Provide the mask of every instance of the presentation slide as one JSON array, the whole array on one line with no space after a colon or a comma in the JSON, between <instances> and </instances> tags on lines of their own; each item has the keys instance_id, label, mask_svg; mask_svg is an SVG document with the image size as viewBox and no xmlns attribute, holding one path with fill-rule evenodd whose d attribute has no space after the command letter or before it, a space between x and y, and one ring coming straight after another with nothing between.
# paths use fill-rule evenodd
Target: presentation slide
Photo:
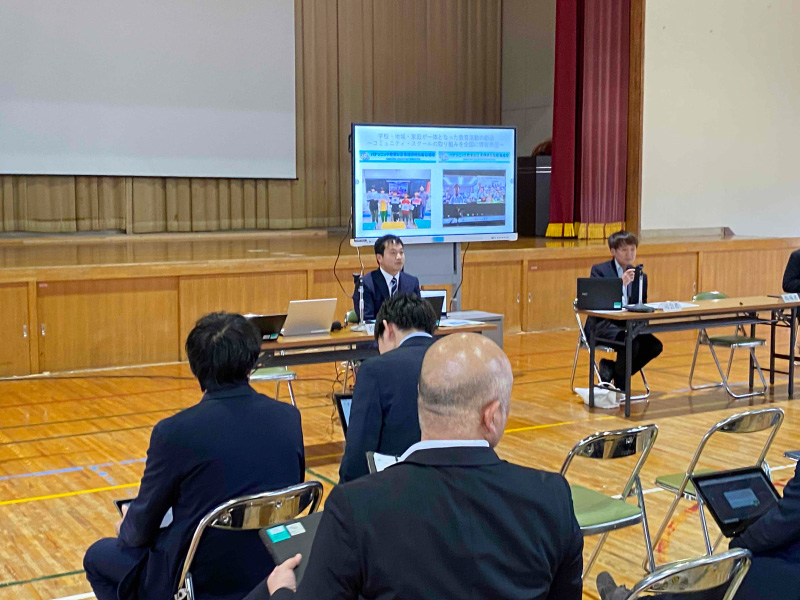
<instances>
[{"instance_id":1,"label":"presentation slide","mask_svg":"<svg viewBox=\"0 0 800 600\"><path fill-rule=\"evenodd\" d=\"M419 243L516 239L515 174L515 129L499 127L448 127L354 124L353 129L353 245L369 244L382 235L393 233L410 243Z\"/></svg>"}]
</instances>

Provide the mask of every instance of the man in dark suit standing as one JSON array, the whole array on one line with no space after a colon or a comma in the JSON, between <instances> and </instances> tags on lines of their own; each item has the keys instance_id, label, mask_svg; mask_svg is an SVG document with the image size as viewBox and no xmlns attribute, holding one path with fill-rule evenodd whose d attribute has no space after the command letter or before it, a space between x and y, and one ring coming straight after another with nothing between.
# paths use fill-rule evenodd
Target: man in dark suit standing
<instances>
[{"instance_id":1,"label":"man in dark suit standing","mask_svg":"<svg viewBox=\"0 0 800 600\"><path fill-rule=\"evenodd\" d=\"M782 283L783 290L787 293L800 293L800 248L791 253L789 260L786 267Z\"/></svg>"},{"instance_id":2,"label":"man in dark suit standing","mask_svg":"<svg viewBox=\"0 0 800 600\"><path fill-rule=\"evenodd\" d=\"M611 235L607 240L612 256L612 260L594 265L591 270L590 277L607 278L622 278L622 306L639 303L639 286L642 285L642 302L647 303L647 276L642 273L641 282L635 280L635 263L639 240L632 233L622 230ZM617 323L607 319L593 320L587 323L587 334L616 342L617 357L615 362L605 359L600 359L599 368L601 379L605 382L614 382L615 387L624 391L626 361L624 339L625 333L624 328ZM632 344L632 374L636 373L662 352L663 348L662 344L653 334L639 334L634 337Z\"/></svg>"},{"instance_id":3,"label":"man in dark suit standing","mask_svg":"<svg viewBox=\"0 0 800 600\"><path fill-rule=\"evenodd\" d=\"M101 539L88 549L84 559L85 572L98 600L121 600L139 598L168 599L176 592L179 575L195 528L204 515L226 500L263 491L283 488L304 481L305 462L300 413L296 408L259 394L249 386L248 377L260 353L261 336L254 326L240 315L216 312L200 319L187 338L186 347L190 367L204 393L199 403L157 423L153 429L139 492L117 527L118 537ZM199 597L238 600L269 572L273 564L256 532L229 532L211 529L205 533L193 564L194 585ZM174 521L165 528L158 527L171 507Z\"/></svg>"},{"instance_id":4,"label":"man in dark suit standing","mask_svg":"<svg viewBox=\"0 0 800 600\"><path fill-rule=\"evenodd\" d=\"M360 366L354 390L344 453L339 473L341 482L349 481L369 473L365 454L368 450L383 454L399 456L420 439L417 405L417 391L419 375L424 355L433 342L432 335L436 325L437 316L429 304L416 295L402 294L385 300L377 314L375 333L381 355L367 360Z\"/></svg>"},{"instance_id":5,"label":"man in dark suit standing","mask_svg":"<svg viewBox=\"0 0 800 600\"><path fill-rule=\"evenodd\" d=\"M736 595L736 600L800 600L800 479L796 468L794 477L787 483L783 491L783 497L767 512L741 534L731 541L730 546L748 549L753 553L753 560L749 571Z\"/></svg>"},{"instance_id":6,"label":"man in dark suit standing","mask_svg":"<svg viewBox=\"0 0 800 600\"><path fill-rule=\"evenodd\" d=\"M420 376L418 404L422 441L408 449L401 462L380 472L334 488L327 500L303 579L295 593L294 567L300 560L298 555L275 568L265 585L258 586L247 599L266 598L270 592L273 599L412 600L476 598L498 600L580 600L583 538L574 514L569 486L561 475L514 465L500 459L493 450L503 435L507 423L513 379L510 363L502 350L486 337L474 334L454 334L437 341L425 355Z\"/></svg>"},{"instance_id":7,"label":"man in dark suit standing","mask_svg":"<svg viewBox=\"0 0 800 600\"><path fill-rule=\"evenodd\" d=\"M420 286L417 278L402 271L405 263L404 246L402 240L394 235L384 235L374 243L374 249L379 268L363 276L364 286L364 320L374 319L382 304L385 300L398 294L411 294L420 295ZM356 313L360 318L359 305L359 292L357 284L352 298Z\"/></svg>"}]
</instances>

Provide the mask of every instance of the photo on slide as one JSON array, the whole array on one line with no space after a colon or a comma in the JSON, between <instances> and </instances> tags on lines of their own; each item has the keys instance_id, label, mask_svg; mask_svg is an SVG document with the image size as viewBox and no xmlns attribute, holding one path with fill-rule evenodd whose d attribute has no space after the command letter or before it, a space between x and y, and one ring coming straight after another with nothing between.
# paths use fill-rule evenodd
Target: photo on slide
<instances>
[{"instance_id":1,"label":"photo on slide","mask_svg":"<svg viewBox=\"0 0 800 600\"><path fill-rule=\"evenodd\" d=\"M506 170L444 170L443 175L443 227L486 227L503 226L506 222Z\"/></svg>"},{"instance_id":2,"label":"photo on slide","mask_svg":"<svg viewBox=\"0 0 800 600\"><path fill-rule=\"evenodd\" d=\"M431 177L431 170L403 169L365 169L363 173L364 189L364 199L361 211L363 230L382 230L431 229L430 193Z\"/></svg>"}]
</instances>

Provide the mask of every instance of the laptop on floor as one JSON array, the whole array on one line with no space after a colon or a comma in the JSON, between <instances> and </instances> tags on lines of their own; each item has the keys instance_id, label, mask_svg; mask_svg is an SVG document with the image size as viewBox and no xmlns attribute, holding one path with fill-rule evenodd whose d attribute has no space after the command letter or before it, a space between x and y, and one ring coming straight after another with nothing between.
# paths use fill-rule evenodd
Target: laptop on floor
<instances>
[{"instance_id":1,"label":"laptop on floor","mask_svg":"<svg viewBox=\"0 0 800 600\"><path fill-rule=\"evenodd\" d=\"M245 315L245 317L257 327L262 335L262 341L272 341L277 340L287 316L286 314L277 314L273 315Z\"/></svg>"},{"instance_id":2,"label":"laptop on floor","mask_svg":"<svg viewBox=\"0 0 800 600\"><path fill-rule=\"evenodd\" d=\"M331 329L337 302L336 297L326 299L300 300L290 301L286 319L281 333L286 337L295 336L329 334Z\"/></svg>"},{"instance_id":3,"label":"laptop on floor","mask_svg":"<svg viewBox=\"0 0 800 600\"><path fill-rule=\"evenodd\" d=\"M622 278L577 278L577 308L583 310L619 310L623 309L622 302Z\"/></svg>"},{"instance_id":4,"label":"laptop on floor","mask_svg":"<svg viewBox=\"0 0 800 600\"><path fill-rule=\"evenodd\" d=\"M780 496L764 471L759 467L748 467L692 476L692 481L699 496L706 506L725 537L731 538L741 533L752 523L777 504Z\"/></svg>"}]
</instances>

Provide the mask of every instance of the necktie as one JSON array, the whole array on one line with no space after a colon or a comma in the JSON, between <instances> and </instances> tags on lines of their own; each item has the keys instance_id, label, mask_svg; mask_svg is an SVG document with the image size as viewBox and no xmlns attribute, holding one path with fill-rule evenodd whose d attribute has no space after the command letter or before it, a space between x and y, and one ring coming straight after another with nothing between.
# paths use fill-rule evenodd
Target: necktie
<instances>
[{"instance_id":1,"label":"necktie","mask_svg":"<svg viewBox=\"0 0 800 600\"><path fill-rule=\"evenodd\" d=\"M396 294L397 290L397 279L396 277L392 277L390 284L390 297L392 297Z\"/></svg>"}]
</instances>

